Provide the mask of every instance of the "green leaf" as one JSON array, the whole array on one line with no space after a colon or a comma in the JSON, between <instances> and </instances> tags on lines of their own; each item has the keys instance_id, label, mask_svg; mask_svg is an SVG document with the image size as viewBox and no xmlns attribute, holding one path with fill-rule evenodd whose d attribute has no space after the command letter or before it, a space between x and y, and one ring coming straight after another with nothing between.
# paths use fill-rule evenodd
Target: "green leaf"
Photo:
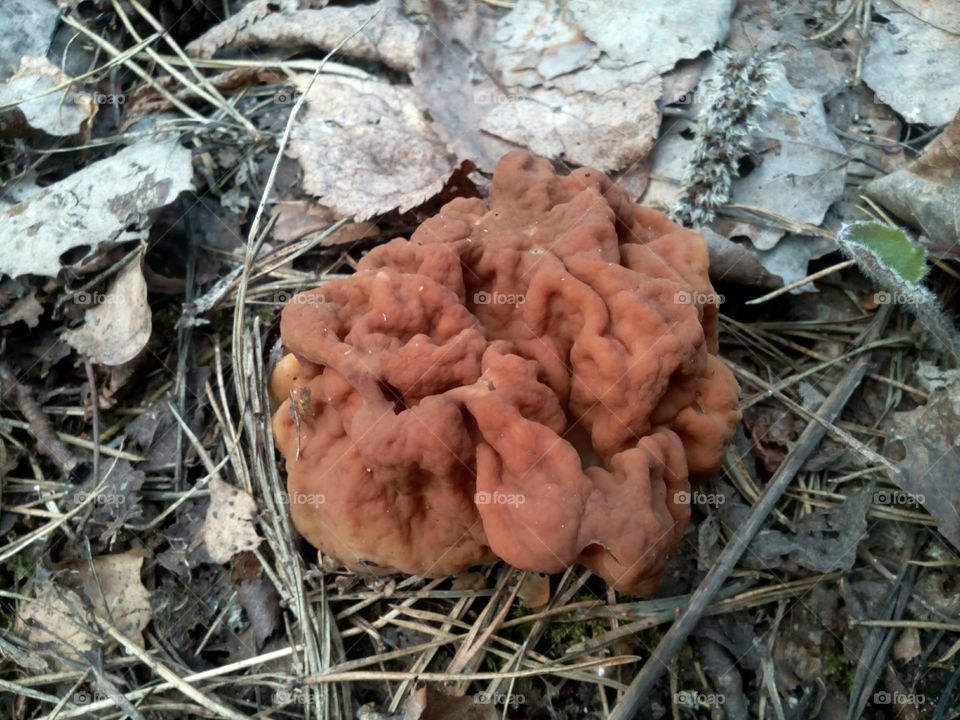
<instances>
[{"instance_id":1,"label":"green leaf","mask_svg":"<svg viewBox=\"0 0 960 720\"><path fill-rule=\"evenodd\" d=\"M842 228L837 238L839 243L846 246L851 253L862 256L863 251L869 253L877 263L907 283L915 285L921 281L928 270L925 249L916 243L901 228L874 221L850 223Z\"/></svg>"}]
</instances>

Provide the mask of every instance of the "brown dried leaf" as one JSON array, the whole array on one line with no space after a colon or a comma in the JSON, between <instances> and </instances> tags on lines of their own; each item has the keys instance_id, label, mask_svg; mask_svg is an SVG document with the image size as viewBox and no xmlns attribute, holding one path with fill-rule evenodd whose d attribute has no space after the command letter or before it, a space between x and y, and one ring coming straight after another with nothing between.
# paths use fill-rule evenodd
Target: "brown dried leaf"
<instances>
[{"instance_id":1,"label":"brown dried leaf","mask_svg":"<svg viewBox=\"0 0 960 720\"><path fill-rule=\"evenodd\" d=\"M69 657L75 657L75 651L84 652L93 648L94 638L83 630L82 608L91 607L98 618L116 627L122 634L143 647L142 632L151 621L150 593L139 577L144 558L140 551L132 550L120 554L99 556L93 559L93 570L85 560L58 566L57 571L63 571L62 582L56 582L50 576L38 585L34 600L27 602L22 608L17 622L29 641L39 644L61 644L62 653ZM69 583L73 588L64 587Z\"/></svg>"},{"instance_id":2,"label":"brown dried leaf","mask_svg":"<svg viewBox=\"0 0 960 720\"><path fill-rule=\"evenodd\" d=\"M28 294L14 302L12 306L0 315L0 326L7 326L19 321L23 321L29 329L36 327L43 312L43 307L37 300L35 296L35 291L31 290Z\"/></svg>"},{"instance_id":3,"label":"brown dried leaf","mask_svg":"<svg viewBox=\"0 0 960 720\"><path fill-rule=\"evenodd\" d=\"M884 205L899 217L908 222L938 243L947 246L960 242L960 143L960 115L958 115L938 138L928 145L921 156L905 167L871 182L865 188L866 194Z\"/></svg>"},{"instance_id":4,"label":"brown dried leaf","mask_svg":"<svg viewBox=\"0 0 960 720\"><path fill-rule=\"evenodd\" d=\"M404 710L403 720L448 720L453 717L463 720L496 720L499 716L495 707L482 693L475 696L451 696L430 685L420 684L411 692Z\"/></svg>"},{"instance_id":5,"label":"brown dried leaf","mask_svg":"<svg viewBox=\"0 0 960 720\"><path fill-rule=\"evenodd\" d=\"M407 71L412 69L419 28L404 15L402 0L380 0L374 3L343 6L336 5L315 9L310 7L322 3L307 0L296 3L278 3L273 0L258 0L248 4L234 15L189 44L186 49L193 55L208 58L224 47L278 47L288 54L292 48L314 47L331 51L347 38L339 52L349 57L382 62L393 69ZM362 25L364 30L354 34Z\"/></svg>"},{"instance_id":6,"label":"brown dried leaf","mask_svg":"<svg viewBox=\"0 0 960 720\"><path fill-rule=\"evenodd\" d=\"M308 201L295 200L277 203L273 208L273 212L278 218L273 227L273 238L277 241L283 243L293 242L323 232L340 219L331 209ZM351 243L363 239L376 236L380 231L377 223L375 222L346 223L323 241L322 246L331 246Z\"/></svg>"},{"instance_id":7,"label":"brown dried leaf","mask_svg":"<svg viewBox=\"0 0 960 720\"><path fill-rule=\"evenodd\" d=\"M255 549L261 541L252 522L257 513L257 507L253 498L245 492L215 477L210 480L210 505L206 515L202 531L205 547L214 563L226 563L238 553Z\"/></svg>"},{"instance_id":8,"label":"brown dried leaf","mask_svg":"<svg viewBox=\"0 0 960 720\"><path fill-rule=\"evenodd\" d=\"M518 596L528 608L536 609L544 606L549 602L551 597L549 576L530 572L526 574L522 583L518 591Z\"/></svg>"},{"instance_id":9,"label":"brown dried leaf","mask_svg":"<svg viewBox=\"0 0 960 720\"><path fill-rule=\"evenodd\" d=\"M63 338L82 355L94 363L109 366L118 366L133 360L146 345L150 338L152 327L152 315L147 299L147 288L142 269L143 249L140 255L119 271L105 294L85 293L88 303L93 306L85 312L84 324L78 328L64 332Z\"/></svg>"},{"instance_id":10,"label":"brown dried leaf","mask_svg":"<svg viewBox=\"0 0 960 720\"><path fill-rule=\"evenodd\" d=\"M954 480L960 476L960 450L956 441L960 434L960 370L941 371L929 364L921 363L917 372L921 386L930 393L927 404L910 411L894 413L891 430L888 435L889 450L899 450L903 458L892 478L896 485L907 494L905 500L919 502L937 520L939 532L960 550L960 485Z\"/></svg>"},{"instance_id":11,"label":"brown dried leaf","mask_svg":"<svg viewBox=\"0 0 960 720\"><path fill-rule=\"evenodd\" d=\"M411 88L374 80L367 81L333 76L319 76L307 94L306 105L295 125L290 139L289 154L300 162L304 174L303 187L340 215L355 216L358 221L395 209L406 211L436 194L454 170L455 164L415 104ZM309 79L301 75L297 83L305 91Z\"/></svg>"},{"instance_id":12,"label":"brown dried leaf","mask_svg":"<svg viewBox=\"0 0 960 720\"><path fill-rule=\"evenodd\" d=\"M906 628L894 644L893 649L893 654L895 659L908 662L919 656L922 651L922 645L918 628Z\"/></svg>"}]
</instances>

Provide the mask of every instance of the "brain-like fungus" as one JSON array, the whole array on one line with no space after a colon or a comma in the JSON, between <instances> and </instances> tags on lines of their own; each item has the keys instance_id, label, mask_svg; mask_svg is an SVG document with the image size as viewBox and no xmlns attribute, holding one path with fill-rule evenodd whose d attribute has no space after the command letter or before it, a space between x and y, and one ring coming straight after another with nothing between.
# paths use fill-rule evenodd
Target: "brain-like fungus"
<instances>
[{"instance_id":1,"label":"brain-like fungus","mask_svg":"<svg viewBox=\"0 0 960 720\"><path fill-rule=\"evenodd\" d=\"M718 304L708 277L707 249L701 235L672 223L661 213L636 205L602 173L587 168L559 177L550 163L518 150L503 157L494 174L489 200L455 198L406 239L396 239L366 254L354 275L295 296L282 312L281 335L288 353L273 372L269 389L279 405L273 421L276 444L286 459L291 516L296 529L314 546L351 569L377 573L397 571L435 578L499 559L532 572L556 572L580 562L619 590L640 595L654 590L689 521L691 486L714 475L739 418L737 382L717 357Z\"/></svg>"}]
</instances>

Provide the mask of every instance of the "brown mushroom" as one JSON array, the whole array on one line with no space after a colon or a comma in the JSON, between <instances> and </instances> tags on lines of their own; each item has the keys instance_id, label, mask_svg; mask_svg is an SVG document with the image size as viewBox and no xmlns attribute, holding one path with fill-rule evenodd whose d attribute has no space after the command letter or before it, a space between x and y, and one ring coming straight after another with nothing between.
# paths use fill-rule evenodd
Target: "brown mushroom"
<instances>
[{"instance_id":1,"label":"brown mushroom","mask_svg":"<svg viewBox=\"0 0 960 720\"><path fill-rule=\"evenodd\" d=\"M706 245L700 236L633 202L601 172L586 168L558 178L551 164L518 150L503 157L495 173L488 202L457 198L412 234L378 247L360 261L356 274L294 297L282 313L281 334L289 355L272 374L271 393L284 400L273 418L276 444L286 458L293 523L306 540L350 568L440 576L501 558L522 569L551 573L580 562L624 592L653 591L689 520L689 486L715 473L738 420L737 383L716 356L718 299L710 286Z\"/></svg>"}]
</instances>

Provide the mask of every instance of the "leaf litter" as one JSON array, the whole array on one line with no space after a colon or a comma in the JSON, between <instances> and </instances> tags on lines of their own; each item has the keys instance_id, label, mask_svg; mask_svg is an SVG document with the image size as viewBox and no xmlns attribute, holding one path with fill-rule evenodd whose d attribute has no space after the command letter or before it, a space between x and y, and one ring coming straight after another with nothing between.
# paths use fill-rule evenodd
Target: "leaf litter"
<instances>
[{"instance_id":1,"label":"leaf litter","mask_svg":"<svg viewBox=\"0 0 960 720\"><path fill-rule=\"evenodd\" d=\"M156 11L138 2L123 5L144 43L167 64L148 62L125 25L75 3L64 18L16 3L0 39L10 147L0 184L0 393L0 521L3 569L18 597L5 598L4 680L36 712L78 717L129 705L145 717L164 717L170 702L200 716L307 711L318 718L609 717L656 644L778 472L803 445L803 430L861 356L870 367L814 455L804 462L687 644L672 676L647 697L654 717L721 697L733 717L816 705L824 717L841 717L897 691L914 711L958 704L945 692L958 661L956 567L960 540L954 488L956 362L915 316L885 302L885 289L836 254L835 232L857 221L904 222L918 231L930 265L926 282L951 314L955 311L955 77L923 63L955 52L957 17L948 4L801 0L788 12L769 0L610 4L590 2L254 2L221 19L193 3ZM447 580L357 576L302 548L292 530L268 429L270 406L263 387L279 307L295 292L349 272L368 246L404 235L451 197L483 195L493 164L507 149L526 147L564 166L590 164L610 171L645 204L670 208L683 187L696 140L690 134L710 94L719 50L766 53L776 72L716 219L705 226L716 288L726 296L721 323L723 354L744 388L745 426L718 480L693 499L695 526L661 594L642 599L619 597L580 571L547 578L495 566ZM912 577L912 604L898 615L882 602ZM754 306L743 302L776 287L777 294Z\"/></svg>"}]
</instances>

